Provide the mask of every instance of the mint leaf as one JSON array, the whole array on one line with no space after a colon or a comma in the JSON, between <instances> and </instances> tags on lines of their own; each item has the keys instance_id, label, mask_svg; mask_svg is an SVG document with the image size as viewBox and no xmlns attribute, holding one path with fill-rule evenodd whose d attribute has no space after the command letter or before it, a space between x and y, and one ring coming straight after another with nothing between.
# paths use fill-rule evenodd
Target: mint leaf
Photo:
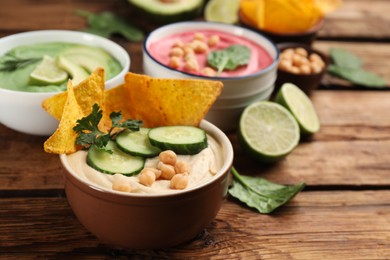
<instances>
[{"instance_id":1,"label":"mint leaf","mask_svg":"<svg viewBox=\"0 0 390 260\"><path fill-rule=\"evenodd\" d=\"M223 49L210 52L207 56L207 61L209 65L217 69L219 73L226 69L227 70L233 70L240 66L248 64L250 60L251 51L247 46L241 45L233 45Z\"/></svg>"},{"instance_id":2,"label":"mint leaf","mask_svg":"<svg viewBox=\"0 0 390 260\"><path fill-rule=\"evenodd\" d=\"M266 179L257 177L243 176L238 173L234 167L232 168L233 180L233 186L229 190L229 194L244 203L248 206L254 208L259 212L264 214L268 214L289 201L299 192L305 187L305 183L301 183L296 185L280 185L266 180Z\"/></svg>"},{"instance_id":3,"label":"mint leaf","mask_svg":"<svg viewBox=\"0 0 390 260\"><path fill-rule=\"evenodd\" d=\"M133 25L128 23L119 17L110 12L103 12L96 14L87 11L81 10L77 10L76 14L83 17L86 17L88 22L89 27L85 30L88 32L102 36L107 38L114 34L119 34L126 38L127 40L136 42L141 41L144 37L143 32L138 28Z\"/></svg>"}]
</instances>

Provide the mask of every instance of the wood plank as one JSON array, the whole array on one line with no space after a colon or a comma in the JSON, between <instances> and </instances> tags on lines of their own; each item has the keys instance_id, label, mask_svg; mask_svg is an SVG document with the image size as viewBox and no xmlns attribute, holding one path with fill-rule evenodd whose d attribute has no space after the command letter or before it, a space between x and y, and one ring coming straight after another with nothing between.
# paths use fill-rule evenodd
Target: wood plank
<instances>
[{"instance_id":1,"label":"wood plank","mask_svg":"<svg viewBox=\"0 0 390 260\"><path fill-rule=\"evenodd\" d=\"M390 108L390 92L344 91L334 91L316 90L312 97L315 107L318 112L322 126L321 131L308 140L304 140L285 160L270 166L261 165L250 158L242 151L234 133L229 135L235 150L235 166L242 173L262 176L274 181L285 183L305 182L310 185L372 185L377 186L390 185L390 119L387 115ZM0 139L3 147L0 151L0 190L62 189L63 185L60 162L56 155L45 154L42 147L45 138L26 135L18 133L0 125Z\"/></svg>"},{"instance_id":2,"label":"wood plank","mask_svg":"<svg viewBox=\"0 0 390 260\"><path fill-rule=\"evenodd\" d=\"M388 25L390 24L390 18L388 14L390 11L390 1L386 0L343 0L343 5L335 11L330 13L326 17L326 21L323 28L319 32L318 37L335 38L359 38L368 39L385 40L390 38L390 29Z\"/></svg>"},{"instance_id":3,"label":"wood plank","mask_svg":"<svg viewBox=\"0 0 390 260\"><path fill-rule=\"evenodd\" d=\"M231 258L250 259L359 259L363 256L367 259L385 259L390 257L390 206L389 201L390 191L333 192L302 192L292 201L271 215L261 215L229 199L224 204L216 218L205 231L192 241L180 246L163 250L131 250L115 249L101 243L82 226L74 216L65 198L17 198L0 200L0 252L3 258L67 258L71 257L82 258L92 258L147 257L177 259L196 257L223 259Z\"/></svg>"}]
</instances>

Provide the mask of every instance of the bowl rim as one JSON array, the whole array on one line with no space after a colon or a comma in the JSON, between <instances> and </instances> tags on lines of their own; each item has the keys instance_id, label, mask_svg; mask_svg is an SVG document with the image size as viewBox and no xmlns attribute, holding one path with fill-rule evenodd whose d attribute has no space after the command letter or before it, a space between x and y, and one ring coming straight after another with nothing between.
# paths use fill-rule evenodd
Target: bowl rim
<instances>
[{"instance_id":1,"label":"bowl rim","mask_svg":"<svg viewBox=\"0 0 390 260\"><path fill-rule=\"evenodd\" d=\"M193 21L186 21L182 22L178 22L169 24L159 27L148 34L145 38L143 42L143 50L146 55L152 60L159 65L175 73L181 74L192 77L197 77L202 79L230 81L236 80L243 79L255 78L259 76L267 73L277 67L279 61L279 57L280 53L275 43L266 36L252 29L243 27L238 25L227 24L219 22ZM146 46L150 38L153 34L158 32L167 28L183 25L187 24L189 29L193 24L201 24L208 25L219 26L227 28L238 28L242 30L253 34L257 37L263 38L274 50L276 55L272 63L265 68L257 72L248 75L229 77L208 76L198 75L187 72L174 69L166 65L161 63L150 54Z\"/></svg>"},{"instance_id":2,"label":"bowl rim","mask_svg":"<svg viewBox=\"0 0 390 260\"><path fill-rule=\"evenodd\" d=\"M90 42L95 43L99 41L112 46L108 48L99 47L104 49L106 51L112 56L113 56L109 49L116 48L121 54L117 56L123 56L125 60L125 64L121 64L122 70L116 75L112 78L105 81L105 84L109 84L114 81L118 79L122 74L127 72L130 68L131 60L130 56L126 50L122 46L115 42L111 40L98 35L80 31L50 29L48 30L37 30L22 32L10 35L0 38L0 46L4 42L11 41L17 39L21 37L27 37L31 36L38 37L42 35L46 35L50 34L55 36L56 35L63 35L63 34L79 36L80 37L84 36L85 37L92 38ZM0 92L12 94L18 93L18 95L32 96L43 96L41 97L51 96L55 94L62 93L61 91L39 92L31 92L7 89L0 87ZM78 41L68 41L72 43L77 43L84 44ZM55 38L51 41L43 41L46 42L56 42ZM1 54L1 56L8 51L12 49L12 48ZM97 47L100 44L96 44ZM62 40L62 42L67 42ZM20 46L25 45L21 44Z\"/></svg>"},{"instance_id":3,"label":"bowl rim","mask_svg":"<svg viewBox=\"0 0 390 260\"><path fill-rule=\"evenodd\" d=\"M226 134L215 125L203 119L201 122L200 127L206 130L207 133L216 138L217 142L225 147L226 153L224 162L222 166L210 181L195 186L188 189L178 191L173 193L157 194L131 193L127 193L111 190L107 190L96 185L87 182L75 174L74 171L68 163L66 154L60 154L59 156L62 167L65 172L65 175L68 175L77 182L76 185L80 185L88 191L85 192L94 194L97 196L108 196L104 199L114 198L125 199L163 199L167 198L185 196L206 188L221 179L227 174L228 175L233 164L234 153L232 144Z\"/></svg>"}]
</instances>

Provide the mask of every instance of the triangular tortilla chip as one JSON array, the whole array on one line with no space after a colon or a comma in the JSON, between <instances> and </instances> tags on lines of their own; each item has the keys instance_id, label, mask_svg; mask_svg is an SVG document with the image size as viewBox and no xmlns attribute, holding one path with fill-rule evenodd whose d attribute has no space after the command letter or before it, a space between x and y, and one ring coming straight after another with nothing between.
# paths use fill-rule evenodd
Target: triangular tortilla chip
<instances>
[{"instance_id":1,"label":"triangular tortilla chip","mask_svg":"<svg viewBox=\"0 0 390 260\"><path fill-rule=\"evenodd\" d=\"M188 125L199 126L200 122L204 117L210 108L222 91L223 83L219 81L190 79L172 79L154 78L143 75L139 75L129 72L125 78L125 87L129 93L129 102L131 113L133 118L142 120L144 125L148 127L153 127L167 125Z\"/></svg>"},{"instance_id":2,"label":"triangular tortilla chip","mask_svg":"<svg viewBox=\"0 0 390 260\"><path fill-rule=\"evenodd\" d=\"M44 146L44 150L48 153L63 154L67 154L77 152L78 148L75 143L77 137L77 133L72 129L76 124L77 120L82 118L84 115L81 108L77 102L74 91L72 86L71 81L68 81L67 87L66 98L62 115L59 125L56 131L45 141Z\"/></svg>"},{"instance_id":3,"label":"triangular tortilla chip","mask_svg":"<svg viewBox=\"0 0 390 260\"><path fill-rule=\"evenodd\" d=\"M102 108L104 97L104 89L105 85L104 70L103 68L97 68L89 77L84 80L74 87L74 94L76 99L82 110L84 115L89 115L92 111L92 106L96 103ZM42 104L43 109L49 113L52 116L58 120L60 120L62 115L64 106L67 98L67 93L66 91L55 95L43 101Z\"/></svg>"}]
</instances>

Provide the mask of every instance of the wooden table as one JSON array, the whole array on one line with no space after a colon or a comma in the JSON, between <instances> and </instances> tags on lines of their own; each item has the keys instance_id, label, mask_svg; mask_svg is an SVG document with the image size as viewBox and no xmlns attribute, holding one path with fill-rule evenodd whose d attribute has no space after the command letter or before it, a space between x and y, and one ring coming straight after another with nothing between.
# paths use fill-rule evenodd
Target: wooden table
<instances>
[{"instance_id":1,"label":"wooden table","mask_svg":"<svg viewBox=\"0 0 390 260\"><path fill-rule=\"evenodd\" d=\"M47 138L20 134L0 124L0 259L41 259L95 259L158 258L181 259L189 258L240 259L390 259L390 94L388 90L370 90L352 87L342 81L327 78L321 88L311 96L320 118L322 126L321 131L302 143L287 159L268 167L259 165L243 154L237 142L235 133L228 134L235 148L235 166L240 173L261 176L276 182L288 184L304 181L309 185L289 203L270 215L262 215L230 199L226 201L214 221L193 241L174 248L149 251L115 249L101 243L78 222L67 202L63 187L60 163L58 157L44 153L42 143ZM326 23L314 46L326 52L333 46L347 48L362 58L366 68L383 76L390 83L390 18L390 0L345 0L342 8L328 16ZM78 1L74 0L64 1L0 0L0 36L37 29L65 29L78 30L85 26L85 20L73 14L76 9L95 11L111 10L121 15L126 15L128 8L126 1ZM142 73L141 45L116 37L116 41L127 49L132 59L131 71Z\"/></svg>"}]
</instances>

